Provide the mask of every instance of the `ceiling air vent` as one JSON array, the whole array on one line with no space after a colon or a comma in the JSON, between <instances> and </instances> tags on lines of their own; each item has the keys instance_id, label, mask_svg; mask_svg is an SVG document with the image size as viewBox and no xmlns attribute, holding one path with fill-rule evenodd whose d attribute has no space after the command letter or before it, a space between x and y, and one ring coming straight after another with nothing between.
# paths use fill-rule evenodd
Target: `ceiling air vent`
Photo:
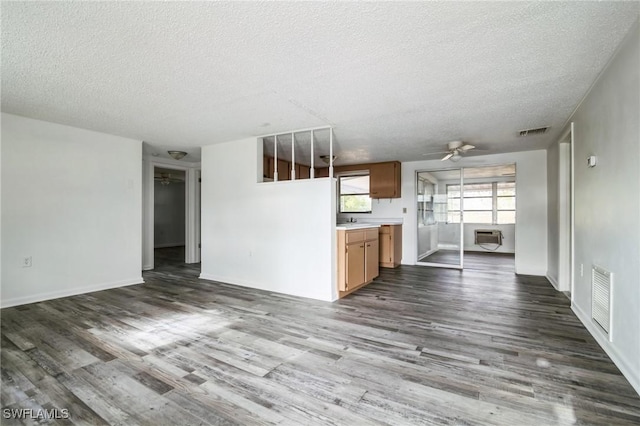
<instances>
[{"instance_id":1,"label":"ceiling air vent","mask_svg":"<svg viewBox=\"0 0 640 426\"><path fill-rule=\"evenodd\" d=\"M519 131L519 135L520 137L537 135L546 133L546 131L550 128L548 127L540 127L542 128L528 129Z\"/></svg>"}]
</instances>

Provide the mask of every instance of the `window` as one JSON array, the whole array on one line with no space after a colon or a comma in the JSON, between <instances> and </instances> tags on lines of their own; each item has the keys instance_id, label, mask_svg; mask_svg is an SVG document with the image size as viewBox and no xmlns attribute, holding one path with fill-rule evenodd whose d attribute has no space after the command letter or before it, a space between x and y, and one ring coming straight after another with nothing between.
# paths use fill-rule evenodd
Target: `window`
<instances>
[{"instance_id":1,"label":"window","mask_svg":"<svg viewBox=\"0 0 640 426\"><path fill-rule=\"evenodd\" d=\"M490 182L488 183L481 183L465 184L463 196L464 223L489 224L515 224L515 182ZM460 185L447 185L447 204L448 208L447 223L460 223Z\"/></svg>"},{"instance_id":2,"label":"window","mask_svg":"<svg viewBox=\"0 0 640 426\"><path fill-rule=\"evenodd\" d=\"M338 179L339 187L339 213L367 213L371 212L371 199L369 195L369 174L363 175L340 176Z\"/></svg>"}]
</instances>

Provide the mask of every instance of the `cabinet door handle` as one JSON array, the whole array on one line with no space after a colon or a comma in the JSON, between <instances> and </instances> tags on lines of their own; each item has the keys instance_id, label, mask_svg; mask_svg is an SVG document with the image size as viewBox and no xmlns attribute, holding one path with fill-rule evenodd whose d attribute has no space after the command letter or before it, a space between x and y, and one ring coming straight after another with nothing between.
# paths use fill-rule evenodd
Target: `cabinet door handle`
<instances>
[{"instance_id":1,"label":"cabinet door handle","mask_svg":"<svg viewBox=\"0 0 640 426\"><path fill-rule=\"evenodd\" d=\"M364 245L361 245L358 247L363 248L364 248Z\"/></svg>"},{"instance_id":2,"label":"cabinet door handle","mask_svg":"<svg viewBox=\"0 0 640 426\"><path fill-rule=\"evenodd\" d=\"M367 247L371 247L371 244L367 244Z\"/></svg>"}]
</instances>

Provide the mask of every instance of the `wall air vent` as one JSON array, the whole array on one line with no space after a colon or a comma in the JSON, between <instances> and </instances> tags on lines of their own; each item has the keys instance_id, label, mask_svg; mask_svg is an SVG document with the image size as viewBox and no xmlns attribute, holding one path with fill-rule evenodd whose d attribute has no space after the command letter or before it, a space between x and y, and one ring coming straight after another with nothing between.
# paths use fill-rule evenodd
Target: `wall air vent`
<instances>
[{"instance_id":1,"label":"wall air vent","mask_svg":"<svg viewBox=\"0 0 640 426\"><path fill-rule=\"evenodd\" d=\"M521 137L528 136L538 135L546 133L546 131L550 128L548 127L542 127L540 128L528 129L519 131L518 135Z\"/></svg>"},{"instance_id":2,"label":"wall air vent","mask_svg":"<svg viewBox=\"0 0 640 426\"><path fill-rule=\"evenodd\" d=\"M611 314L612 286L613 278L612 273L598 266L593 265L592 270L592 318L602 329L608 336L611 342Z\"/></svg>"}]
</instances>

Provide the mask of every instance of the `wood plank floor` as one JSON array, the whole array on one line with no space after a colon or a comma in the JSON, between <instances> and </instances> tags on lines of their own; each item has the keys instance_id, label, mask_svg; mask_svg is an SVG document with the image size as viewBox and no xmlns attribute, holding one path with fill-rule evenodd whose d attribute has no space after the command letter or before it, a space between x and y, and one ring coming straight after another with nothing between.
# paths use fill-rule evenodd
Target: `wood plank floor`
<instances>
[{"instance_id":1,"label":"wood plank floor","mask_svg":"<svg viewBox=\"0 0 640 426\"><path fill-rule=\"evenodd\" d=\"M464 265L464 269L473 269L490 270L499 269L504 272L504 271L515 273L515 258L514 254L510 253L480 252L470 251L465 251L463 261ZM420 262L439 263L454 265L459 264L460 260L460 256L459 251L449 250L440 250L430 255L422 258L421 257Z\"/></svg>"},{"instance_id":2,"label":"wood plank floor","mask_svg":"<svg viewBox=\"0 0 640 426\"><path fill-rule=\"evenodd\" d=\"M376 282L337 302L329 303L198 280L198 267L163 260L155 271L145 272L145 284L16 307L2 310L1 404L4 409L69 409L70 419L52 420L51 424L184 425L251 425L274 424L299 425L363 425L374 424L501 425L640 424L640 398L571 312L568 300L540 277L516 276L506 268L461 271L403 266L395 270L383 269ZM30 424L26 421L2 419L2 424Z\"/></svg>"}]
</instances>

